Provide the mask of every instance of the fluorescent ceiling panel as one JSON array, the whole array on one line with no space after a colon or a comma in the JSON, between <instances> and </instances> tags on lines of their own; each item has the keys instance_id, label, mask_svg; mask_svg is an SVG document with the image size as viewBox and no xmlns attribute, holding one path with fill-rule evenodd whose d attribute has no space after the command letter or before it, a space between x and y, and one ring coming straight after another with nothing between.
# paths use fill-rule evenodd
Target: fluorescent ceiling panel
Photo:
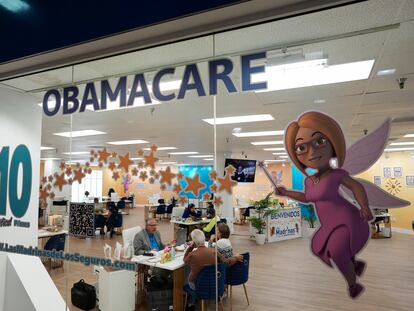
<instances>
[{"instance_id":1,"label":"fluorescent ceiling panel","mask_svg":"<svg viewBox=\"0 0 414 311\"><path fill-rule=\"evenodd\" d=\"M168 153L171 155L189 155L198 154L198 152L194 152L193 151L189 152L174 152Z\"/></svg>"},{"instance_id":2,"label":"fluorescent ceiling panel","mask_svg":"<svg viewBox=\"0 0 414 311\"><path fill-rule=\"evenodd\" d=\"M224 117L216 118L215 120L216 120L215 124L220 125L227 124L244 123L253 122L270 121L275 119L269 114L260 114L258 115L252 115L238 116ZM215 118L211 118L207 119L202 120L212 125L214 125L214 119Z\"/></svg>"},{"instance_id":3,"label":"fluorescent ceiling panel","mask_svg":"<svg viewBox=\"0 0 414 311\"><path fill-rule=\"evenodd\" d=\"M392 152L403 151L407 151L414 150L414 147L406 147L404 148L387 148L383 151L388 152Z\"/></svg>"},{"instance_id":4,"label":"fluorescent ceiling panel","mask_svg":"<svg viewBox=\"0 0 414 311\"><path fill-rule=\"evenodd\" d=\"M212 155L195 155L191 156L188 157L192 158L210 158L214 156Z\"/></svg>"},{"instance_id":5,"label":"fluorescent ceiling panel","mask_svg":"<svg viewBox=\"0 0 414 311\"><path fill-rule=\"evenodd\" d=\"M285 143L282 141L260 141L256 142L251 142L252 145L282 145Z\"/></svg>"},{"instance_id":6,"label":"fluorescent ceiling panel","mask_svg":"<svg viewBox=\"0 0 414 311\"><path fill-rule=\"evenodd\" d=\"M158 152L159 151L168 150L175 150L179 148L174 147L157 147ZM150 148L144 148L144 150L148 151L152 149Z\"/></svg>"},{"instance_id":7,"label":"fluorescent ceiling panel","mask_svg":"<svg viewBox=\"0 0 414 311\"><path fill-rule=\"evenodd\" d=\"M414 136L414 134L407 134L403 136L406 138L413 138Z\"/></svg>"},{"instance_id":8,"label":"fluorescent ceiling panel","mask_svg":"<svg viewBox=\"0 0 414 311\"><path fill-rule=\"evenodd\" d=\"M107 142L107 144L116 145L126 145L141 144L148 143L147 141L138 139L139 140L131 140L119 141Z\"/></svg>"},{"instance_id":9,"label":"fluorescent ceiling panel","mask_svg":"<svg viewBox=\"0 0 414 311\"><path fill-rule=\"evenodd\" d=\"M80 131L65 132L57 133L53 133L53 135L65 137L69 137L67 138L73 137L71 138L90 136L107 134L108 133L100 131L92 130L78 130Z\"/></svg>"},{"instance_id":10,"label":"fluorescent ceiling panel","mask_svg":"<svg viewBox=\"0 0 414 311\"><path fill-rule=\"evenodd\" d=\"M41 151L49 150L53 150L57 148L49 147L41 146Z\"/></svg>"},{"instance_id":11,"label":"fluorescent ceiling panel","mask_svg":"<svg viewBox=\"0 0 414 311\"><path fill-rule=\"evenodd\" d=\"M397 143L392 143L389 145L394 146L399 146L410 145L414 145L414 142L395 142Z\"/></svg>"},{"instance_id":12,"label":"fluorescent ceiling panel","mask_svg":"<svg viewBox=\"0 0 414 311\"><path fill-rule=\"evenodd\" d=\"M61 154L68 155L81 155L90 154L90 152L89 152L83 151L85 152L64 152Z\"/></svg>"},{"instance_id":13,"label":"fluorescent ceiling panel","mask_svg":"<svg viewBox=\"0 0 414 311\"><path fill-rule=\"evenodd\" d=\"M277 136L284 135L284 130L278 130L274 131L263 131L251 132L247 132L233 133L234 136L239 137L251 137L270 136Z\"/></svg>"},{"instance_id":14,"label":"fluorescent ceiling panel","mask_svg":"<svg viewBox=\"0 0 414 311\"><path fill-rule=\"evenodd\" d=\"M285 151L285 148L283 148L279 147L281 148L277 147L275 148L265 148L262 150L267 151Z\"/></svg>"}]
</instances>

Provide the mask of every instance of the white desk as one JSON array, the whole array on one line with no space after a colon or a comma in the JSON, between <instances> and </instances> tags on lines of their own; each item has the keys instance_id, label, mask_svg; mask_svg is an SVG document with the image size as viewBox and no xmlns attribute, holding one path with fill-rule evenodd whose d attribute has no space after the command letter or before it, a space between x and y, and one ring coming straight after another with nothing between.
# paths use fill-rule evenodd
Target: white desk
<instances>
[{"instance_id":1,"label":"white desk","mask_svg":"<svg viewBox=\"0 0 414 311\"><path fill-rule=\"evenodd\" d=\"M63 234L67 235L68 233L68 231L66 230L60 230L56 232L47 231L46 229L39 229L38 232L38 239L44 238L48 238L54 236L60 235Z\"/></svg>"},{"instance_id":2,"label":"white desk","mask_svg":"<svg viewBox=\"0 0 414 311\"><path fill-rule=\"evenodd\" d=\"M207 219L205 220L193 221L189 222L185 221L171 220L170 223L181 225L188 226L193 226L198 225L207 224L211 221Z\"/></svg>"}]
</instances>

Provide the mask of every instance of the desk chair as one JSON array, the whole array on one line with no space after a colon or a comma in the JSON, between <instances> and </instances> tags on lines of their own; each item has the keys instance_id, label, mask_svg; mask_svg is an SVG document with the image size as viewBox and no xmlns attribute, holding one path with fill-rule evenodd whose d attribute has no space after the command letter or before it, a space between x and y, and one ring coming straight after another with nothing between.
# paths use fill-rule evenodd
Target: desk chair
<instances>
[{"instance_id":1,"label":"desk chair","mask_svg":"<svg viewBox=\"0 0 414 311\"><path fill-rule=\"evenodd\" d=\"M59 251L64 251L66 238L66 234L61 234L59 235L53 236L49 238L45 245L44 249L50 251L54 250ZM63 270L63 260L57 260L54 262L58 262L58 265L52 265L52 258L48 258L47 260L49 263L49 269L61 267Z\"/></svg>"},{"instance_id":2,"label":"desk chair","mask_svg":"<svg viewBox=\"0 0 414 311\"><path fill-rule=\"evenodd\" d=\"M160 215L160 221L162 218L164 214L165 216L166 210L165 200L163 199L159 199L158 202L159 205L158 205L156 213L157 216Z\"/></svg>"},{"instance_id":3,"label":"desk chair","mask_svg":"<svg viewBox=\"0 0 414 311\"><path fill-rule=\"evenodd\" d=\"M122 231L123 219L122 214L116 213L112 213L110 217L108 218L107 222L107 226L108 230L106 230L110 232L110 236L112 239L113 234L115 229L120 228L121 228L121 233Z\"/></svg>"},{"instance_id":4,"label":"desk chair","mask_svg":"<svg viewBox=\"0 0 414 311\"><path fill-rule=\"evenodd\" d=\"M205 300L212 300L217 301L216 294L216 280L217 278L218 293L221 310L223 310L223 302L224 286L226 278L226 271L224 263L219 263L217 267L217 275L216 272L216 266L212 265L204 267L198 275L195 281L195 290L192 290L187 283L183 288L186 294L184 308L187 304L188 295L191 295L193 298L201 300L202 307L202 311L206 311Z\"/></svg>"},{"instance_id":5,"label":"desk chair","mask_svg":"<svg viewBox=\"0 0 414 311\"><path fill-rule=\"evenodd\" d=\"M169 204L166 209L167 218L171 219L172 214L174 206L176 205L172 204Z\"/></svg>"},{"instance_id":6,"label":"desk chair","mask_svg":"<svg viewBox=\"0 0 414 311\"><path fill-rule=\"evenodd\" d=\"M117 202L117 205L118 209L125 209L126 205L125 201L122 199L121 200Z\"/></svg>"},{"instance_id":7,"label":"desk chair","mask_svg":"<svg viewBox=\"0 0 414 311\"><path fill-rule=\"evenodd\" d=\"M247 251L247 253L242 254L243 258L243 262L239 262L234 265L230 267L227 267L226 272L226 284L227 288L230 287L229 293L231 310L232 310L232 286L243 285L244 290L248 306L250 305L246 287L245 284L248 280L250 255Z\"/></svg>"}]
</instances>

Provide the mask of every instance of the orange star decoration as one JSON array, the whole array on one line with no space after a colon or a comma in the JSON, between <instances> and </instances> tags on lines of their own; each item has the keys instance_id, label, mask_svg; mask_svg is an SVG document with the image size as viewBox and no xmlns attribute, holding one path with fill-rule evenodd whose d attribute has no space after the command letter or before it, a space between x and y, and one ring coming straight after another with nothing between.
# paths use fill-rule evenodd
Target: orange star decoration
<instances>
[{"instance_id":1,"label":"orange star decoration","mask_svg":"<svg viewBox=\"0 0 414 311\"><path fill-rule=\"evenodd\" d=\"M143 161L139 161L138 164L138 168L142 169L144 166L144 162Z\"/></svg>"},{"instance_id":2,"label":"orange star decoration","mask_svg":"<svg viewBox=\"0 0 414 311\"><path fill-rule=\"evenodd\" d=\"M98 166L101 168L103 167L103 162L99 162Z\"/></svg>"},{"instance_id":3,"label":"orange star decoration","mask_svg":"<svg viewBox=\"0 0 414 311\"><path fill-rule=\"evenodd\" d=\"M146 166L150 166L153 170L155 168L155 164L158 160L158 158L154 156L154 153L152 152L149 154L151 155L145 156L144 157L146 165Z\"/></svg>"},{"instance_id":4,"label":"orange star decoration","mask_svg":"<svg viewBox=\"0 0 414 311\"><path fill-rule=\"evenodd\" d=\"M163 191L167 190L166 189L166 185L165 184L161 184L160 189Z\"/></svg>"},{"instance_id":5,"label":"orange star decoration","mask_svg":"<svg viewBox=\"0 0 414 311\"><path fill-rule=\"evenodd\" d=\"M90 157L90 161L91 163L94 162L94 157Z\"/></svg>"},{"instance_id":6,"label":"orange star decoration","mask_svg":"<svg viewBox=\"0 0 414 311\"><path fill-rule=\"evenodd\" d=\"M180 171L177 175L177 179L180 180L184 179L184 176Z\"/></svg>"},{"instance_id":7,"label":"orange star decoration","mask_svg":"<svg viewBox=\"0 0 414 311\"><path fill-rule=\"evenodd\" d=\"M59 166L62 171L64 170L66 166L64 162L61 162L60 166Z\"/></svg>"},{"instance_id":8,"label":"orange star decoration","mask_svg":"<svg viewBox=\"0 0 414 311\"><path fill-rule=\"evenodd\" d=\"M48 181L51 182L53 181L53 175L49 175L48 177Z\"/></svg>"},{"instance_id":9,"label":"orange star decoration","mask_svg":"<svg viewBox=\"0 0 414 311\"><path fill-rule=\"evenodd\" d=\"M115 181L119 179L120 178L119 173L120 172L114 171L112 177L112 179L116 180Z\"/></svg>"},{"instance_id":10,"label":"orange star decoration","mask_svg":"<svg viewBox=\"0 0 414 311\"><path fill-rule=\"evenodd\" d=\"M141 149L140 148L137 152L137 153L139 156L143 156L144 155L144 151Z\"/></svg>"},{"instance_id":11,"label":"orange star decoration","mask_svg":"<svg viewBox=\"0 0 414 311\"><path fill-rule=\"evenodd\" d=\"M205 184L200 182L199 179L199 174L197 174L193 177L195 178L185 177L185 178L187 182L187 185L184 191L187 192L192 192L196 198L198 196L200 189L202 189L206 187L206 185Z\"/></svg>"},{"instance_id":12,"label":"orange star decoration","mask_svg":"<svg viewBox=\"0 0 414 311\"><path fill-rule=\"evenodd\" d=\"M54 184L54 187L58 187L60 192L61 191L62 191L63 186L66 184L67 184L67 182L64 177L64 173L60 174L62 175L57 175L56 178L56 180Z\"/></svg>"},{"instance_id":13,"label":"orange star decoration","mask_svg":"<svg viewBox=\"0 0 414 311\"><path fill-rule=\"evenodd\" d=\"M103 150L99 151L98 152L99 156L99 160L100 162L104 162L107 163L108 158L110 155L109 151L108 153L105 147Z\"/></svg>"},{"instance_id":14,"label":"orange star decoration","mask_svg":"<svg viewBox=\"0 0 414 311\"><path fill-rule=\"evenodd\" d=\"M149 183L152 184L154 184L155 180L153 177L150 177L149 179Z\"/></svg>"},{"instance_id":15,"label":"orange star decoration","mask_svg":"<svg viewBox=\"0 0 414 311\"><path fill-rule=\"evenodd\" d=\"M74 171L74 176L72 181L78 181L79 184L81 184L82 180L86 175L83 173L82 168L78 168L80 169Z\"/></svg>"},{"instance_id":16,"label":"orange star decoration","mask_svg":"<svg viewBox=\"0 0 414 311\"><path fill-rule=\"evenodd\" d=\"M79 169L81 167L80 163L76 163L76 167Z\"/></svg>"},{"instance_id":17,"label":"orange star decoration","mask_svg":"<svg viewBox=\"0 0 414 311\"><path fill-rule=\"evenodd\" d=\"M48 184L46 187L46 189L50 191L52 188L51 184Z\"/></svg>"},{"instance_id":18,"label":"orange star decoration","mask_svg":"<svg viewBox=\"0 0 414 311\"><path fill-rule=\"evenodd\" d=\"M160 175L157 173L155 173L153 177L155 178L153 179L159 179Z\"/></svg>"},{"instance_id":19,"label":"orange star decoration","mask_svg":"<svg viewBox=\"0 0 414 311\"><path fill-rule=\"evenodd\" d=\"M234 166L230 165L226 167L225 170L228 175L233 176L236 170Z\"/></svg>"},{"instance_id":20,"label":"orange star decoration","mask_svg":"<svg viewBox=\"0 0 414 311\"><path fill-rule=\"evenodd\" d=\"M172 173L170 167L168 166L165 171L161 170L160 169L159 173L161 176L160 183L166 183L171 186L172 184L172 180L175 178L176 174Z\"/></svg>"},{"instance_id":21,"label":"orange star decoration","mask_svg":"<svg viewBox=\"0 0 414 311\"><path fill-rule=\"evenodd\" d=\"M174 184L173 191L178 194L182 191L182 188L180 184Z\"/></svg>"},{"instance_id":22,"label":"orange star decoration","mask_svg":"<svg viewBox=\"0 0 414 311\"><path fill-rule=\"evenodd\" d=\"M214 193L217 192L217 186L218 185L214 184L210 186L210 191Z\"/></svg>"},{"instance_id":23,"label":"orange star decoration","mask_svg":"<svg viewBox=\"0 0 414 311\"><path fill-rule=\"evenodd\" d=\"M110 162L108 166L108 168L112 171L114 171L116 168L116 166L114 162Z\"/></svg>"},{"instance_id":24,"label":"orange star decoration","mask_svg":"<svg viewBox=\"0 0 414 311\"><path fill-rule=\"evenodd\" d=\"M202 197L204 201L208 201L210 198L210 194L207 192L205 192Z\"/></svg>"},{"instance_id":25,"label":"orange star decoration","mask_svg":"<svg viewBox=\"0 0 414 311\"><path fill-rule=\"evenodd\" d=\"M221 206L223 204L223 200L220 198L222 197L216 196L213 202L214 206L217 207Z\"/></svg>"},{"instance_id":26,"label":"orange star decoration","mask_svg":"<svg viewBox=\"0 0 414 311\"><path fill-rule=\"evenodd\" d=\"M92 169L90 167L87 171L88 174L92 174Z\"/></svg>"},{"instance_id":27,"label":"orange star decoration","mask_svg":"<svg viewBox=\"0 0 414 311\"><path fill-rule=\"evenodd\" d=\"M158 148L157 145L153 144L153 146L152 144L150 148L152 152L156 152Z\"/></svg>"},{"instance_id":28,"label":"orange star decoration","mask_svg":"<svg viewBox=\"0 0 414 311\"><path fill-rule=\"evenodd\" d=\"M41 181L44 185L47 181L47 178L48 177L44 176Z\"/></svg>"},{"instance_id":29,"label":"orange star decoration","mask_svg":"<svg viewBox=\"0 0 414 311\"><path fill-rule=\"evenodd\" d=\"M73 181L73 179L71 178L68 179L68 184L71 185L72 185Z\"/></svg>"},{"instance_id":30,"label":"orange star decoration","mask_svg":"<svg viewBox=\"0 0 414 311\"><path fill-rule=\"evenodd\" d=\"M146 171L141 171L139 177L142 181L144 181L148 178L147 173Z\"/></svg>"},{"instance_id":31,"label":"orange star decoration","mask_svg":"<svg viewBox=\"0 0 414 311\"><path fill-rule=\"evenodd\" d=\"M72 175L72 170L69 166L68 168L66 168L65 174L68 176Z\"/></svg>"},{"instance_id":32,"label":"orange star decoration","mask_svg":"<svg viewBox=\"0 0 414 311\"><path fill-rule=\"evenodd\" d=\"M114 152L111 154L112 158L116 158L117 157L117 153L115 152Z\"/></svg>"},{"instance_id":33,"label":"orange star decoration","mask_svg":"<svg viewBox=\"0 0 414 311\"><path fill-rule=\"evenodd\" d=\"M51 191L50 195L49 195L52 200L55 198L55 194L52 192Z\"/></svg>"},{"instance_id":34,"label":"orange star decoration","mask_svg":"<svg viewBox=\"0 0 414 311\"><path fill-rule=\"evenodd\" d=\"M154 176L156 173L156 172L153 168L150 172L150 176Z\"/></svg>"},{"instance_id":35,"label":"orange star decoration","mask_svg":"<svg viewBox=\"0 0 414 311\"><path fill-rule=\"evenodd\" d=\"M119 156L120 164L118 166L119 168L123 168L126 173L128 173L129 170L129 166L133 164L133 162L129 157L129 153L128 153L124 156Z\"/></svg>"},{"instance_id":36,"label":"orange star decoration","mask_svg":"<svg viewBox=\"0 0 414 311\"><path fill-rule=\"evenodd\" d=\"M48 198L49 194L47 190L47 189L42 190L44 189L40 190L39 196L40 200L46 200Z\"/></svg>"},{"instance_id":37,"label":"orange star decoration","mask_svg":"<svg viewBox=\"0 0 414 311\"><path fill-rule=\"evenodd\" d=\"M93 149L90 151L90 155L93 156L94 156L95 152Z\"/></svg>"},{"instance_id":38,"label":"orange star decoration","mask_svg":"<svg viewBox=\"0 0 414 311\"><path fill-rule=\"evenodd\" d=\"M132 170L132 174L133 176L137 176L139 171L138 170L135 166Z\"/></svg>"},{"instance_id":39,"label":"orange star decoration","mask_svg":"<svg viewBox=\"0 0 414 311\"><path fill-rule=\"evenodd\" d=\"M90 165L90 163L88 162L86 162L85 165L88 169Z\"/></svg>"},{"instance_id":40,"label":"orange star decoration","mask_svg":"<svg viewBox=\"0 0 414 311\"><path fill-rule=\"evenodd\" d=\"M187 200L187 198L183 196L180 196L178 200L179 204L184 206L186 204Z\"/></svg>"},{"instance_id":41,"label":"orange star decoration","mask_svg":"<svg viewBox=\"0 0 414 311\"><path fill-rule=\"evenodd\" d=\"M223 191L224 190L228 192L226 193L232 194L232 187L236 186L237 184L237 182L232 180L229 174L226 174L224 178L217 178L217 179L220 184L219 191Z\"/></svg>"},{"instance_id":42,"label":"orange star decoration","mask_svg":"<svg viewBox=\"0 0 414 311\"><path fill-rule=\"evenodd\" d=\"M217 176L217 172L215 171L213 171L209 173L209 175L211 179L212 180L216 180Z\"/></svg>"}]
</instances>

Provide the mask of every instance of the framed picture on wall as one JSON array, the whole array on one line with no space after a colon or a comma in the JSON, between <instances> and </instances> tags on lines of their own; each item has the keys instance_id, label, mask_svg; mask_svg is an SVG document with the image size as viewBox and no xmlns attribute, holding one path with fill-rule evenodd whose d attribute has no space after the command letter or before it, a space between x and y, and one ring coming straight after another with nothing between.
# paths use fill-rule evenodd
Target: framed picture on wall
<instances>
[{"instance_id":1,"label":"framed picture on wall","mask_svg":"<svg viewBox=\"0 0 414 311\"><path fill-rule=\"evenodd\" d=\"M394 176L395 178L400 177L402 177L402 167L395 167L393 168L394 172Z\"/></svg>"},{"instance_id":2,"label":"framed picture on wall","mask_svg":"<svg viewBox=\"0 0 414 311\"><path fill-rule=\"evenodd\" d=\"M374 184L378 186L381 186L381 176L374 176Z\"/></svg>"},{"instance_id":3,"label":"framed picture on wall","mask_svg":"<svg viewBox=\"0 0 414 311\"><path fill-rule=\"evenodd\" d=\"M410 175L412 176L406 176L406 186L410 187L414 187L414 176Z\"/></svg>"},{"instance_id":4,"label":"framed picture on wall","mask_svg":"<svg viewBox=\"0 0 414 311\"><path fill-rule=\"evenodd\" d=\"M392 178L392 169L389 167L384 167L383 170L384 178Z\"/></svg>"}]
</instances>

